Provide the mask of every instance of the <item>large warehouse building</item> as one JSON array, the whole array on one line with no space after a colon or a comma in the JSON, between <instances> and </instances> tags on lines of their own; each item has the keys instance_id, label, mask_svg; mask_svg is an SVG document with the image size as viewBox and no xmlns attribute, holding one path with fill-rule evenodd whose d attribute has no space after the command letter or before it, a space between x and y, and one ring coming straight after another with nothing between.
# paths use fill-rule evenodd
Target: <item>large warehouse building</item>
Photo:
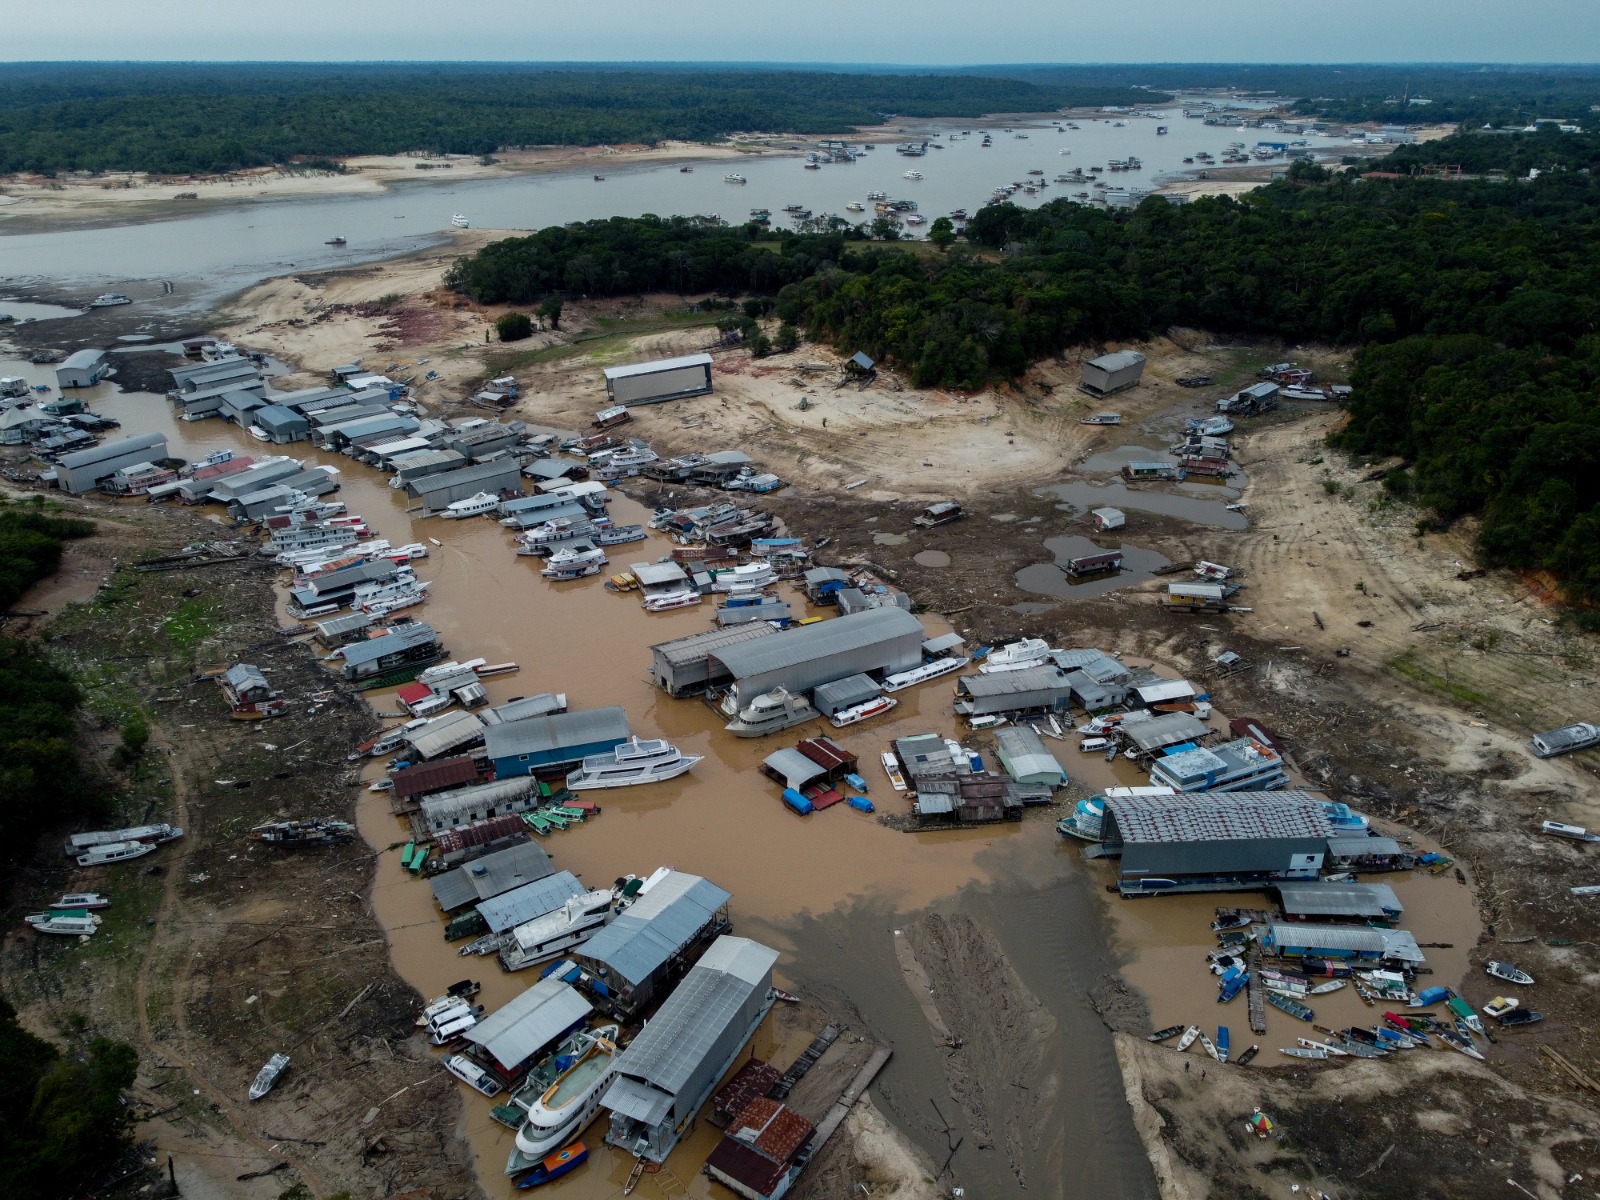
<instances>
[{"instance_id":1,"label":"large warehouse building","mask_svg":"<svg viewBox=\"0 0 1600 1200\"><path fill-rule=\"evenodd\" d=\"M56 477L61 490L73 494L82 494L95 488L100 481L114 474L120 469L140 463L158 461L168 457L167 441L163 434L153 433L105 444L61 457L56 466Z\"/></svg>"},{"instance_id":2,"label":"large warehouse building","mask_svg":"<svg viewBox=\"0 0 1600 1200\"><path fill-rule=\"evenodd\" d=\"M575 765L586 756L604 753L627 741L631 734L626 713L620 706L610 706L596 709L537 716L490 726L484 732L486 753L494 765L497 778L503 780L519 775L529 775L567 765Z\"/></svg>"},{"instance_id":3,"label":"large warehouse building","mask_svg":"<svg viewBox=\"0 0 1600 1200\"><path fill-rule=\"evenodd\" d=\"M1118 886L1123 896L1178 892L1259 890L1273 881L1315 880L1326 856L1328 840L1334 831L1321 801L1302 790L1106 797L1103 825L1103 854L1121 858Z\"/></svg>"},{"instance_id":4,"label":"large warehouse building","mask_svg":"<svg viewBox=\"0 0 1600 1200\"><path fill-rule=\"evenodd\" d=\"M1140 381L1146 360L1143 355L1133 351L1121 351L1096 358L1083 364L1080 387L1093 395L1104 396L1137 385Z\"/></svg>"},{"instance_id":5,"label":"large warehouse building","mask_svg":"<svg viewBox=\"0 0 1600 1200\"><path fill-rule=\"evenodd\" d=\"M609 402L614 405L640 405L658 403L712 392L712 356L703 353L686 356L609 368L603 370Z\"/></svg>"},{"instance_id":6,"label":"large warehouse building","mask_svg":"<svg viewBox=\"0 0 1600 1200\"><path fill-rule=\"evenodd\" d=\"M732 680L727 669L714 655L725 648L778 634L778 630L763 620L695 633L653 646L651 673L658 686L672 696L679 697L703 691L709 686L724 684Z\"/></svg>"},{"instance_id":7,"label":"large warehouse building","mask_svg":"<svg viewBox=\"0 0 1600 1200\"><path fill-rule=\"evenodd\" d=\"M890 674L914 668L922 663L922 644L927 634L918 618L898 608L878 608L723 647L712 654L735 683L734 689L740 706L780 686L795 694L853 675L875 672Z\"/></svg>"}]
</instances>

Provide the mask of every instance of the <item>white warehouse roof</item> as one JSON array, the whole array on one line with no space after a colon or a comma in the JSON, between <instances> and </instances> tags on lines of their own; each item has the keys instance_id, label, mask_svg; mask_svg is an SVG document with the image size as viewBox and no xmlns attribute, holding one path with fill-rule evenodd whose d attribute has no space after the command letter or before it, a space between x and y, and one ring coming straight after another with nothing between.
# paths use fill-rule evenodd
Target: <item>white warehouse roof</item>
<instances>
[{"instance_id":1,"label":"white warehouse roof","mask_svg":"<svg viewBox=\"0 0 1600 1200\"><path fill-rule=\"evenodd\" d=\"M710 366L713 361L711 354L702 353L693 355L626 365L618 367L605 368L602 373L606 379L612 380L674 370L697 365Z\"/></svg>"}]
</instances>

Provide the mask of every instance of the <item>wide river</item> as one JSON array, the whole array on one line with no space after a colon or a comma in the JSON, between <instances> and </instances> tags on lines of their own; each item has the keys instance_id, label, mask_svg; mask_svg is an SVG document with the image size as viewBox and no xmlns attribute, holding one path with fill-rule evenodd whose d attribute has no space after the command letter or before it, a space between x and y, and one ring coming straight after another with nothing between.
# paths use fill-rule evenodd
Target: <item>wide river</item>
<instances>
[{"instance_id":1,"label":"wide river","mask_svg":"<svg viewBox=\"0 0 1600 1200\"><path fill-rule=\"evenodd\" d=\"M908 125L876 142L857 162L806 170L800 157L755 155L732 159L627 164L599 159L580 169L451 183L439 170L376 195L275 199L268 183L256 198L174 212L192 214L57 232L7 234L0 221L0 298L11 289L86 301L107 288L124 291L138 302L129 317L157 317L205 306L267 277L382 259L440 241L459 212L475 227L522 231L611 216L717 214L734 224L745 220L752 209L767 208L781 227L790 203L857 221L872 219L868 191L914 200L929 219L961 207L974 212L1000 184L1055 176L1131 158L1142 160L1141 170L1100 174L1110 187L1149 188L1195 166L1182 161L1202 150L1221 157L1229 143L1285 139L1288 135L1202 124L1174 109L1163 118L1079 118L1073 130L1041 120L991 128L992 145L984 149L977 125L963 138L960 125ZM1012 202L1029 207L1091 189L1087 183L1050 183L1031 196L1019 190ZM895 144L926 139L945 147L914 158L895 153ZM1313 149L1329 152L1341 144L1336 138L1312 137ZM324 245L335 235L348 239L342 248ZM862 214L846 210L851 201L865 204ZM724 182L734 172L746 178L746 184Z\"/></svg>"}]
</instances>

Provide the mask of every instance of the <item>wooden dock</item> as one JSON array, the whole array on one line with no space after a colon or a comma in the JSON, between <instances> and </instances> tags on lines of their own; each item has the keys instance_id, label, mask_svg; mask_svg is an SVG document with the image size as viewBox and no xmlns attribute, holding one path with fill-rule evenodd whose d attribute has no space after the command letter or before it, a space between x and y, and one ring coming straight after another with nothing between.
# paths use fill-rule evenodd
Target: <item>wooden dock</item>
<instances>
[{"instance_id":1,"label":"wooden dock","mask_svg":"<svg viewBox=\"0 0 1600 1200\"><path fill-rule=\"evenodd\" d=\"M768 1094L770 1098L781 1101L786 1099L794 1087L837 1039L841 1032L836 1026L830 1024L809 1045L790 1067Z\"/></svg>"},{"instance_id":2,"label":"wooden dock","mask_svg":"<svg viewBox=\"0 0 1600 1200\"><path fill-rule=\"evenodd\" d=\"M1261 954L1258 947L1253 944L1247 959L1248 964L1247 995L1250 1027L1255 1034L1263 1034L1267 1031L1266 998L1266 989L1260 978Z\"/></svg>"},{"instance_id":3,"label":"wooden dock","mask_svg":"<svg viewBox=\"0 0 1600 1200\"><path fill-rule=\"evenodd\" d=\"M893 1054L889 1047L877 1047L819 1124L811 1149L811 1155L814 1159L827 1141L843 1122L851 1109Z\"/></svg>"}]
</instances>

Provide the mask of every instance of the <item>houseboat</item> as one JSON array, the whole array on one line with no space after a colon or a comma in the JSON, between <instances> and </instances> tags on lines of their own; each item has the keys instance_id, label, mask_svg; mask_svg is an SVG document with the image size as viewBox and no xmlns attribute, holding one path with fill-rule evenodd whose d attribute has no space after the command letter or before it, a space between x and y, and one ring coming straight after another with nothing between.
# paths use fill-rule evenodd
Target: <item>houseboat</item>
<instances>
[{"instance_id":1,"label":"houseboat","mask_svg":"<svg viewBox=\"0 0 1600 1200\"><path fill-rule=\"evenodd\" d=\"M722 702L721 712L734 718L724 728L738 737L757 737L792 727L817 718L822 715L805 696L780 687L756 697L749 704L739 707L737 691L730 691Z\"/></svg>"},{"instance_id":2,"label":"houseboat","mask_svg":"<svg viewBox=\"0 0 1600 1200\"><path fill-rule=\"evenodd\" d=\"M584 942L612 919L614 896L611 889L600 889L570 898L559 908L518 926L509 933L498 954L500 965L506 972L513 972L554 959Z\"/></svg>"},{"instance_id":3,"label":"houseboat","mask_svg":"<svg viewBox=\"0 0 1600 1200\"><path fill-rule=\"evenodd\" d=\"M573 791L630 786L668 780L688 772L703 756L685 755L664 739L642 740L636 737L605 754L584 757L579 769L568 775L565 785Z\"/></svg>"}]
</instances>

